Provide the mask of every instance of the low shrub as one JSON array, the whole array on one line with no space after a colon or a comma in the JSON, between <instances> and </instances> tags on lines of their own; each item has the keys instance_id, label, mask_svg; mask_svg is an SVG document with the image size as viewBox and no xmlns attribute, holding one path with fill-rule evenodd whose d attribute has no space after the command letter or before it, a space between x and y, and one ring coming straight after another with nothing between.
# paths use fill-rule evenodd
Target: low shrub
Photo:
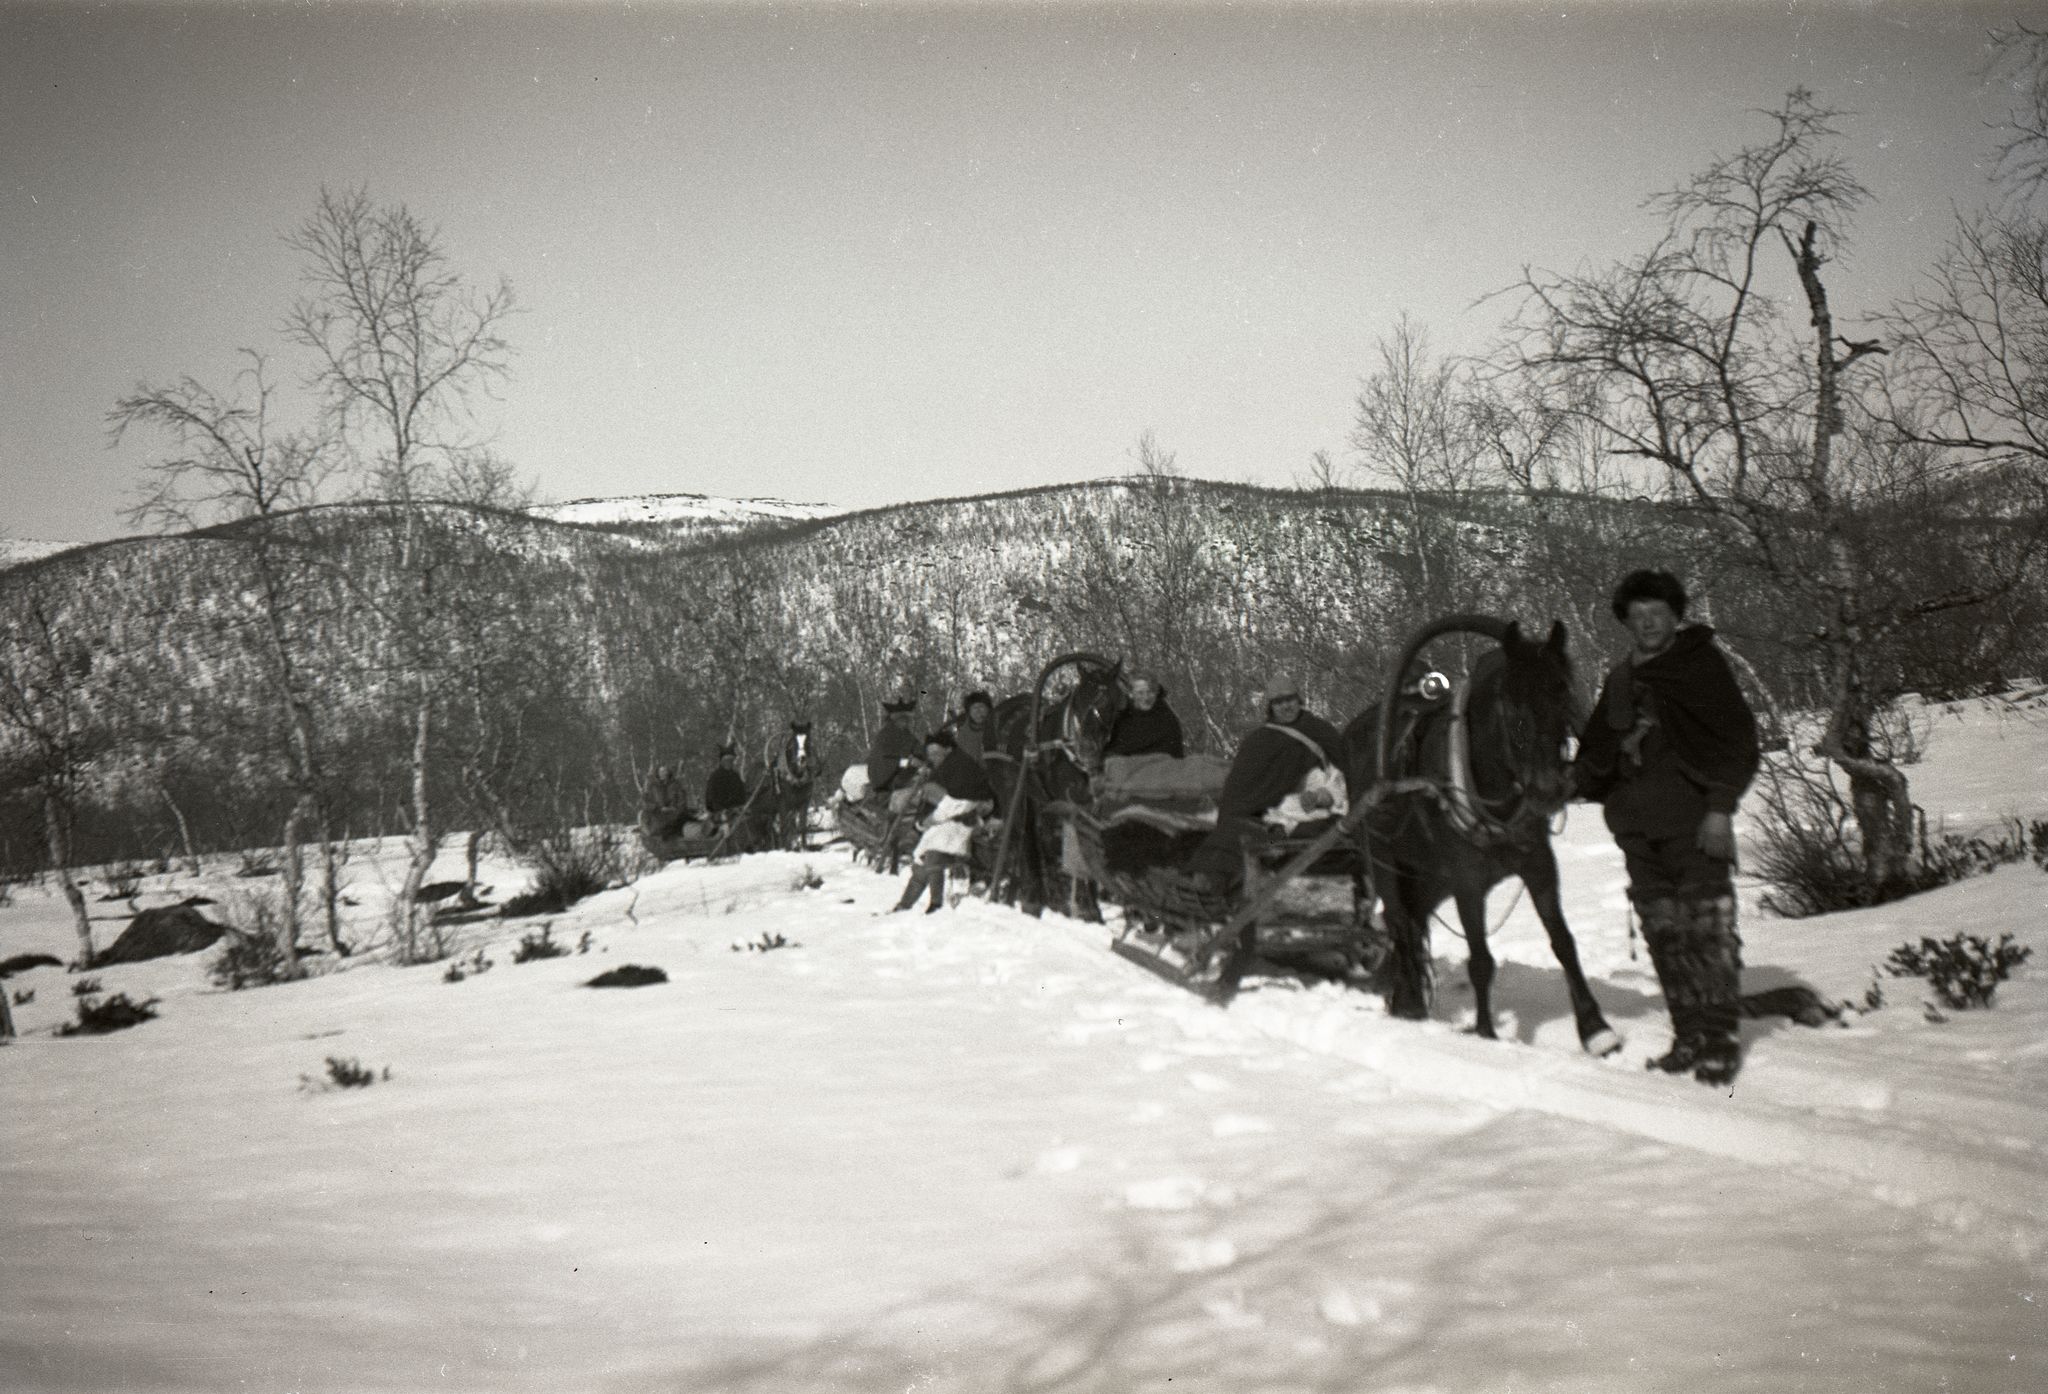
<instances>
[{"instance_id":1,"label":"low shrub","mask_svg":"<svg viewBox=\"0 0 2048 1394\"><path fill-rule=\"evenodd\" d=\"M1886 903L1988 872L1999 866L2031 859L2048 870L2048 821L2025 825L2013 819L1996 831L1973 835L1946 833L1930 838L1922 822L1915 851L1903 874L1873 885L1867 877L1852 808L1830 769L1793 762L1768 766L1758 785L1762 803L1750 867L1770 888L1761 899L1766 909L1791 919Z\"/></svg>"},{"instance_id":2,"label":"low shrub","mask_svg":"<svg viewBox=\"0 0 2048 1394\"><path fill-rule=\"evenodd\" d=\"M104 1034L133 1027L156 1017L159 999L150 998L140 1002L133 1001L124 993L116 993L102 1000L82 997L77 1004L75 1021L58 1025L56 1035L68 1037L83 1034Z\"/></svg>"},{"instance_id":3,"label":"low shrub","mask_svg":"<svg viewBox=\"0 0 2048 1394\"><path fill-rule=\"evenodd\" d=\"M566 956L571 952L568 948L552 939L550 926L544 926L537 932L531 932L522 937L513 954L512 961L517 964Z\"/></svg>"},{"instance_id":4,"label":"low shrub","mask_svg":"<svg viewBox=\"0 0 2048 1394\"><path fill-rule=\"evenodd\" d=\"M364 1066L357 1059L328 1056L325 1060L325 1079L300 1075L301 1089L310 1092L328 1092L337 1089L366 1088L381 1079L387 1081L392 1077L388 1065L380 1073Z\"/></svg>"},{"instance_id":5,"label":"low shrub","mask_svg":"<svg viewBox=\"0 0 2048 1394\"><path fill-rule=\"evenodd\" d=\"M220 950L209 966L209 975L214 985L232 990L269 985L288 980L285 956L278 943L279 933L286 920L282 890L235 893L222 920L227 933L222 936Z\"/></svg>"},{"instance_id":6,"label":"low shrub","mask_svg":"<svg viewBox=\"0 0 2048 1394\"><path fill-rule=\"evenodd\" d=\"M1884 967L1893 977L1924 977L1942 1004L1954 1010L1989 1007L1998 985L2031 956L2031 948L2015 944L2012 934L2003 934L1995 945L1982 936L1958 934L1941 941L1924 936L1917 945L1902 945L1891 952Z\"/></svg>"},{"instance_id":7,"label":"low shrub","mask_svg":"<svg viewBox=\"0 0 2048 1394\"><path fill-rule=\"evenodd\" d=\"M482 950L478 948L470 958L452 961L448 964L443 976L443 981L453 984L464 981L467 977L479 975L489 970L493 966Z\"/></svg>"},{"instance_id":8,"label":"low shrub","mask_svg":"<svg viewBox=\"0 0 2048 1394\"><path fill-rule=\"evenodd\" d=\"M526 891L507 900L499 912L505 918L558 913L585 898L629 878L632 862L631 849L620 830L604 825L582 829L559 828L534 836L528 843L527 859L535 872L533 884Z\"/></svg>"},{"instance_id":9,"label":"low shrub","mask_svg":"<svg viewBox=\"0 0 2048 1394\"><path fill-rule=\"evenodd\" d=\"M84 998L99 995L102 991L102 982L96 977L83 977L78 979L71 984L71 992L74 997Z\"/></svg>"},{"instance_id":10,"label":"low shrub","mask_svg":"<svg viewBox=\"0 0 2048 1394\"><path fill-rule=\"evenodd\" d=\"M757 940L744 943L736 943L730 946L733 952L751 951L764 953L784 948L802 947L799 942L789 940L781 933L767 933Z\"/></svg>"}]
</instances>

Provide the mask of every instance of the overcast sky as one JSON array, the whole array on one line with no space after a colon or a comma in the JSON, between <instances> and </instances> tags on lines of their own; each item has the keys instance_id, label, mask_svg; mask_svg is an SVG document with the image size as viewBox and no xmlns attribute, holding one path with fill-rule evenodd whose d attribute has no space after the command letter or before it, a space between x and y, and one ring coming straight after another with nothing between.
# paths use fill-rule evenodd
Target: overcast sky
<instances>
[{"instance_id":1,"label":"overcast sky","mask_svg":"<svg viewBox=\"0 0 2048 1394\"><path fill-rule=\"evenodd\" d=\"M280 237L308 215L323 184L403 204L440 229L456 266L486 283L505 273L519 295L514 378L480 424L547 498L686 491L862 505L1122 473L1147 430L1193 475L1283 484L1302 478L1315 449L1343 452L1357 380L1404 309L1444 348L1478 347L1503 310L1474 303L1530 266L1570 270L1640 249L1652 229L1641 200L1767 129L1755 114L1801 83L1848 116L1843 150L1876 197L1830 290L1845 321L1902 289L1948 233L1954 208L1980 203L2006 97L1984 72L1986 30L2017 17L2048 24L2041 6L1924 3L1181 4L428 4L0 5L0 534L81 541L115 535L152 441L107 448L103 416L123 391L188 373L225 386L238 346L289 356L277 328L295 293L299 265Z\"/></svg>"}]
</instances>

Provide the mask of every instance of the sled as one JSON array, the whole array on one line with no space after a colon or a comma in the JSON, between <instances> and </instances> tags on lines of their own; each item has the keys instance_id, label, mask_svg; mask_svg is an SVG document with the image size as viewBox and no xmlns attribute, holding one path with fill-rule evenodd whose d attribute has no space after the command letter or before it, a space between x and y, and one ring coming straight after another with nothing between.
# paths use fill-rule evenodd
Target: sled
<instances>
[{"instance_id":1,"label":"sled","mask_svg":"<svg viewBox=\"0 0 2048 1394\"><path fill-rule=\"evenodd\" d=\"M1303 827L1298 834L1261 836L1245 849L1243 877L1237 886L1221 890L1175 867L1156 866L1137 872L1117 868L1105 851L1104 835L1118 819L1117 812L1057 803L1049 810L1062 819L1099 897L1122 908L1123 923L1111 944L1112 952L1218 1005L1228 1005L1248 975L1285 976L1314 981L1369 982L1386 954L1386 943L1368 896L1356 893L1362 867L1354 818L1334 819ZM1341 882L1338 904L1284 904L1303 881Z\"/></svg>"},{"instance_id":2,"label":"sled","mask_svg":"<svg viewBox=\"0 0 2048 1394\"><path fill-rule=\"evenodd\" d=\"M851 846L856 860L884 874L896 875L910 858L924 831L915 812L894 813L883 798L858 801L837 801L833 812L839 836ZM975 828L970 845L968 868L971 885L986 883L995 858L998 835L995 824L985 822Z\"/></svg>"},{"instance_id":3,"label":"sled","mask_svg":"<svg viewBox=\"0 0 2048 1394\"><path fill-rule=\"evenodd\" d=\"M701 859L709 860L728 852L736 853L738 848L728 847L729 835L724 833L692 834L686 830L662 835L641 824L638 830L639 842L650 856L663 863Z\"/></svg>"}]
</instances>

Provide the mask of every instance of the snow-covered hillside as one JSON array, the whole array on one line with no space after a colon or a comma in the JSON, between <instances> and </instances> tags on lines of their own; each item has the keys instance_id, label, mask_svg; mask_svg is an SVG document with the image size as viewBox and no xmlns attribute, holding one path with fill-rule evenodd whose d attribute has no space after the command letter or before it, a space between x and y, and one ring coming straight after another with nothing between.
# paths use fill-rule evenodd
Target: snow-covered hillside
<instances>
[{"instance_id":1,"label":"snow-covered hillside","mask_svg":"<svg viewBox=\"0 0 2048 1394\"><path fill-rule=\"evenodd\" d=\"M70 549L80 544L69 542L56 542L0 537L0 570Z\"/></svg>"},{"instance_id":2,"label":"snow-covered hillside","mask_svg":"<svg viewBox=\"0 0 2048 1394\"><path fill-rule=\"evenodd\" d=\"M1600 1062L1579 1053L1559 975L1525 899L1497 897L1501 1044L1463 1031L1462 941L1440 929L1438 1019L1400 1023L1362 993L1260 981L1226 1011L1204 1005L1107 952L1105 928L968 901L943 914L883 915L898 885L850 865L842 849L667 868L552 920L552 939L589 952L515 965L510 951L535 923L476 922L459 933L494 966L462 981L360 955L304 983L229 994L208 987L203 954L103 970L102 989L161 998L160 1018L107 1038L58 1038L76 979L47 966L12 978L24 1038L0 1051L0 1380L7 1391L220 1390L1077 1391L2036 1391L2048 1378L2048 875L2023 863L1903 903L1798 922L1769 918L1743 887L1750 990L1796 981L1858 1004L1891 948L1926 935L2010 933L2035 952L1984 1011L1929 1013L1920 981L1885 979L1886 1005L1829 1028L1747 1022L1748 1065L1730 1092L1643 1070L1667 1036L1654 976L1627 931L1620 860L1591 812L1576 809L1559 841L1568 915L1624 1052ZM1965 824L2048 815L2048 716L2037 703L1929 709L1929 753L1911 773L1929 815ZM26 886L0 912L0 954L71 951L61 900ZM352 863L360 933L375 923L397 877L395 847ZM225 862L205 879L151 877L141 903L242 886ZM663 967L668 983L626 992L578 986L624 962ZM321 1089L329 1056L390 1075L363 1089ZM106 943L127 907L97 901Z\"/></svg>"},{"instance_id":3,"label":"snow-covered hillside","mask_svg":"<svg viewBox=\"0 0 2048 1394\"><path fill-rule=\"evenodd\" d=\"M768 498L733 499L683 493L581 499L559 504L539 505L530 512L553 521L591 525L648 525L689 532L730 532L765 524L812 520L837 516L847 511L833 505L798 503Z\"/></svg>"}]
</instances>

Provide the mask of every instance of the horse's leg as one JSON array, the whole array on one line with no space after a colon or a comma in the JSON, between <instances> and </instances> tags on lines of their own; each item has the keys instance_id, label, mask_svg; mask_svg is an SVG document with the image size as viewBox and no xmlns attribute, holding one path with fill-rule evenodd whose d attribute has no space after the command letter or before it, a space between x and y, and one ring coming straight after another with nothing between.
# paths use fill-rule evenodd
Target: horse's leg
<instances>
[{"instance_id":1,"label":"horse's leg","mask_svg":"<svg viewBox=\"0 0 2048 1394\"><path fill-rule=\"evenodd\" d=\"M1430 1014L1432 964L1429 949L1429 909L1423 906L1422 889L1416 876L1404 869L1393 874L1390 892L1383 892L1382 904L1390 938L1389 962L1392 984L1388 1007L1391 1016L1424 1021Z\"/></svg>"},{"instance_id":2,"label":"horse's leg","mask_svg":"<svg viewBox=\"0 0 2048 1394\"><path fill-rule=\"evenodd\" d=\"M1581 966L1574 939L1562 910L1556 861L1547 840L1525 858L1519 872L1566 979L1582 1049L1593 1055L1605 1057L1619 1051L1622 1041L1607 1022Z\"/></svg>"},{"instance_id":3,"label":"horse's leg","mask_svg":"<svg viewBox=\"0 0 2048 1394\"><path fill-rule=\"evenodd\" d=\"M1461 877L1455 901L1468 950L1468 978L1475 996L1475 1033L1483 1039L1494 1040L1497 1036L1491 1003L1491 991L1497 966L1488 942L1486 912L1486 882L1483 876Z\"/></svg>"}]
</instances>

